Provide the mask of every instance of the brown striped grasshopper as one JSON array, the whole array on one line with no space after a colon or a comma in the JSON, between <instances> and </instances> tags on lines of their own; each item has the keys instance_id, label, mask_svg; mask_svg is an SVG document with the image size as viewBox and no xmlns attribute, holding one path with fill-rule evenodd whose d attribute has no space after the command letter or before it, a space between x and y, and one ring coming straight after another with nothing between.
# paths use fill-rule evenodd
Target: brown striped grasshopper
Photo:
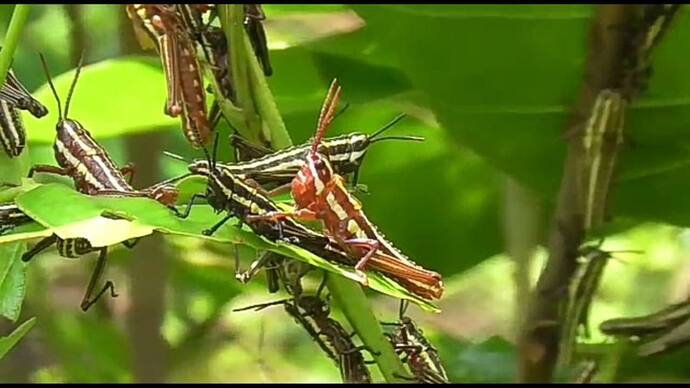
<instances>
[{"instance_id":1,"label":"brown striped grasshopper","mask_svg":"<svg viewBox=\"0 0 690 388\"><path fill-rule=\"evenodd\" d=\"M0 235L1 235L13 229L18 226L28 223L32 221L30 217L29 217L19 209L17 205L12 203L8 204L0 204Z\"/></svg>"},{"instance_id":2,"label":"brown striped grasshopper","mask_svg":"<svg viewBox=\"0 0 690 388\"><path fill-rule=\"evenodd\" d=\"M43 117L48 113L47 108L34 98L24 86L16 77L11 69L8 72L5 83L0 90L0 142L7 155L11 158L19 156L25 147L26 143L26 132L19 109L28 111L37 118Z\"/></svg>"},{"instance_id":3,"label":"brown striped grasshopper","mask_svg":"<svg viewBox=\"0 0 690 388\"><path fill-rule=\"evenodd\" d=\"M32 176L36 171L68 176L73 180L77 191L89 195L124 197L145 197L153 199L177 213L177 209L174 207L178 194L176 187L166 184L158 184L144 190L135 190L123 176L128 173L131 181L134 169L131 165L119 169L106 150L98 144L78 121L68 118L69 106L82 66L82 60L78 65L76 73L68 94L64 112L62 111L60 99L54 86L45 59L41 56L42 61L49 85L55 97L59 113L59 120L56 126L56 139L54 145L55 158L60 166L38 165L32 167L28 176ZM109 288L111 295L115 296L112 282L108 281L95 298L91 299L94 287L104 270L108 247L93 248L89 241L83 238L62 239L54 235L42 240L22 257L23 261L29 261L37 254L56 243L61 257L77 257L95 251L101 252L81 306L85 312ZM125 247L132 247L137 241L124 243Z\"/></svg>"},{"instance_id":4,"label":"brown striped grasshopper","mask_svg":"<svg viewBox=\"0 0 690 388\"><path fill-rule=\"evenodd\" d=\"M569 363L577 338L579 328L583 326L585 337L589 337L589 316L591 304L598 289L606 266L609 260L614 258L614 254L627 253L641 254L641 251L631 250L606 251L600 248L605 240L601 239L597 244L580 247L580 265L569 289L570 294L565 312L560 358L560 364L564 366Z\"/></svg>"},{"instance_id":5,"label":"brown striped grasshopper","mask_svg":"<svg viewBox=\"0 0 690 388\"><path fill-rule=\"evenodd\" d=\"M617 156L624 139L623 134L625 109L627 104L619 92L607 89L602 91L598 94L588 119L582 138L582 144L584 151L581 174L583 192L581 196L585 231L602 224L606 217L606 206L614 175Z\"/></svg>"},{"instance_id":6,"label":"brown striped grasshopper","mask_svg":"<svg viewBox=\"0 0 690 388\"><path fill-rule=\"evenodd\" d=\"M210 140L213 129L208 119L206 103L206 93L203 86L203 78L195 47L191 39L184 30L184 23L174 4L129 4L126 8L128 14L133 23L138 38L143 48L155 47L160 55L166 77L168 92L168 96L165 108L165 113L172 117L182 116L182 125L184 134L193 147L199 148L207 144Z\"/></svg>"},{"instance_id":7,"label":"brown striped grasshopper","mask_svg":"<svg viewBox=\"0 0 690 388\"><path fill-rule=\"evenodd\" d=\"M376 270L407 281L407 289L417 294L432 298L440 298L443 292L442 275L417 265L391 244L366 217L358 200L348 192L342 177L335 172L327 156L319 152L319 146L334 117L341 91L336 79L334 80L327 94L319 117L316 134L304 164L292 182L292 194L298 208L292 212L279 211L250 217L255 220L282 220L288 218L322 221L328 233L338 246L350 256L358 260L355 269L364 285L368 280L363 270L368 266Z\"/></svg>"},{"instance_id":8,"label":"brown striped grasshopper","mask_svg":"<svg viewBox=\"0 0 690 388\"><path fill-rule=\"evenodd\" d=\"M233 310L235 312L243 311L252 309L258 311L274 305L283 305L285 311L297 321L317 343L321 348L338 366L341 372L341 377L344 383L372 383L366 364L370 362L365 361L361 350L371 350L364 346L356 346L352 339L355 333L349 334L339 322L330 317L330 305L320 297L325 281L319 288L315 296L296 294L293 298L246 307Z\"/></svg>"},{"instance_id":9,"label":"brown striped grasshopper","mask_svg":"<svg viewBox=\"0 0 690 388\"><path fill-rule=\"evenodd\" d=\"M388 338L396 352L403 355L403 360L408 366L410 370L415 377L416 382L426 384L446 384L450 382L437 350L424 335L411 318L404 315L408 305L406 301L401 301L399 312L399 321L394 323L382 323L383 325L396 327L396 330L392 333L387 333Z\"/></svg>"}]
</instances>

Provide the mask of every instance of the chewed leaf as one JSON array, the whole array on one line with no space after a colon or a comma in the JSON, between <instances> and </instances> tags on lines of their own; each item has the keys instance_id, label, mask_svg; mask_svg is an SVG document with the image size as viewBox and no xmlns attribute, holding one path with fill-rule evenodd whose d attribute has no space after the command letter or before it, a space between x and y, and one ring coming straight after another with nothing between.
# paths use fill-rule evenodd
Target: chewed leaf
<instances>
[{"instance_id":1,"label":"chewed leaf","mask_svg":"<svg viewBox=\"0 0 690 388\"><path fill-rule=\"evenodd\" d=\"M64 185L52 183L39 186L34 189L19 195L16 199L17 205L29 216L62 238L79 237L88 238L93 246L113 245L123 241L157 232L187 236L227 243L248 245L259 250L269 250L307 263L350 279L356 279L353 268L343 265L332 263L296 246L280 243L273 243L255 234L246 226L238 229L236 220L231 219L212 236L205 236L202 232L222 219L225 214L217 214L209 205L195 205L188 218L180 219L169 209L155 201L147 198L130 198L96 197L83 195ZM369 273L369 288L396 298L407 299L430 311L439 311L433 304L410 293L393 281L377 273ZM104 218L102 214L117 214L125 219Z\"/></svg>"}]
</instances>

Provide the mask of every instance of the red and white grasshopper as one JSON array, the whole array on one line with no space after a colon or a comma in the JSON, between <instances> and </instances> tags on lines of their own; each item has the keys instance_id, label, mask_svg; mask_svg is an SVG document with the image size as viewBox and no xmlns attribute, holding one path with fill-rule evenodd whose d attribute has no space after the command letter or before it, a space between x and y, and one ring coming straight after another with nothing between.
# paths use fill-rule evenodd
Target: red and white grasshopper
<instances>
[{"instance_id":1,"label":"red and white grasshopper","mask_svg":"<svg viewBox=\"0 0 690 388\"><path fill-rule=\"evenodd\" d=\"M278 219L292 217L303 220L319 220L323 222L329 235L348 255L360 259L354 268L362 278L365 285L368 279L363 271L368 264L373 269L408 280L418 289L424 289L429 297L440 298L443 292L442 278L440 274L422 268L405 256L386 239L369 220L363 212L361 203L347 190L344 178L335 173L328 158L319 152L319 146L334 117L341 92L338 82L333 80L321 110L316 134L306 162L292 182L291 187L297 208L293 213L278 212L252 217Z\"/></svg>"}]
</instances>

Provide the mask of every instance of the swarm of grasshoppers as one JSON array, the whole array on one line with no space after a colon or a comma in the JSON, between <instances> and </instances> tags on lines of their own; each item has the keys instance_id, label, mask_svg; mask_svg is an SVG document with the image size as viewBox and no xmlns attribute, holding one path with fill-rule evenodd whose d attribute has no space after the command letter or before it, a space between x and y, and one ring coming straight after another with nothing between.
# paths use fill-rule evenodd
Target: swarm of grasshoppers
<instances>
[{"instance_id":1,"label":"swarm of grasshoppers","mask_svg":"<svg viewBox=\"0 0 690 388\"><path fill-rule=\"evenodd\" d=\"M69 117L70 102L82 68L83 58L79 63L63 109L45 60L41 57L48 83L56 101L59 116L53 150L57 165L33 165L28 174L56 174L70 178L78 192L88 196L139 197L153 199L183 221L202 199L217 213L224 213L218 222L199 232L210 237L231 219L239 221L238 226L246 225L256 234L270 241L295 245L331 262L351 268L350 278L368 287L370 270L391 280L419 298L430 300L440 299L444 290L441 275L415 263L392 244L366 216L361 204L351 192L357 185L360 167L371 145L384 140L422 141L416 136L383 136L405 116L400 115L373 134L353 133L326 139L326 134L337 113L341 89L336 79L331 83L319 116L314 138L304 144L277 151L265 149L236 136L232 136L232 145L250 158L232 163L217 161L219 137L216 132L212 151L207 150L220 114L216 104L207 112L202 62L208 64L224 98L232 100L235 92L232 86L226 36L220 28L210 23L218 16L215 4L129 4L126 9L143 46L156 49L162 61L167 93L163 114L181 118L181 129L192 147L203 151L205 159L188 161L188 174L161 182L144 189L135 189L131 183L134 170L132 165L119 166L81 123ZM270 275L269 292L277 292L282 285L291 298L254 307L258 310L279 303L312 336L319 346L339 367L343 381L354 383L372 383L363 352L369 348L355 343L354 336L332 317L328 300L321 296L325 281L314 296L303 293L300 280L311 268L279 254L267 251L243 273L236 253L236 279L246 284L262 269ZM436 351L412 321L401 309L400 321L389 338L392 346L408 366L416 382L445 383L448 379ZM85 311L106 293L117 296L113 282L105 281L98 292L98 283L105 272L108 246L95 246L85 238L64 238L53 234L41 240L25 253L21 259L27 262L54 244L61 256L74 259L96 251L99 256L80 307ZM48 111L33 98L11 72L0 94L0 122L3 146L11 158L21 153L25 137L17 111L23 109L40 118ZM262 21L266 18L260 5L245 5L245 28L264 74L268 77L272 72ZM190 174L207 178L205 193L195 193L182 211L177 209L178 189L172 184ZM0 234L32 221L15 203L0 204ZM274 196L289 190L295 202L295 211L286 211L275 202ZM312 229L299 222L317 220L323 228ZM136 245L136 240L122 242L128 249ZM295 275L285 269L296 267L302 269Z\"/></svg>"}]
</instances>

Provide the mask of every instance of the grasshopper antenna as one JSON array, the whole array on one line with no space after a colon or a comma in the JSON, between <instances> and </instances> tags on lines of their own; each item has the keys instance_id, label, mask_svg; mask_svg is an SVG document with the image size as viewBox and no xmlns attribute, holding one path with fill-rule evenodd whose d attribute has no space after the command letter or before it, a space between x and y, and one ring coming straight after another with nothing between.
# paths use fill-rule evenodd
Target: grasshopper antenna
<instances>
[{"instance_id":1,"label":"grasshopper antenna","mask_svg":"<svg viewBox=\"0 0 690 388\"><path fill-rule=\"evenodd\" d=\"M390 136L378 138L378 136L385 132L396 125L407 116L405 113L401 113L388 123L368 137L371 144L372 143L384 140L401 140L420 141L424 141L424 137L414 136Z\"/></svg>"},{"instance_id":2,"label":"grasshopper antenna","mask_svg":"<svg viewBox=\"0 0 690 388\"><path fill-rule=\"evenodd\" d=\"M209 166L209 173L212 174L215 172L215 169L213 165L211 157L206 148L207 147L202 147L204 154Z\"/></svg>"},{"instance_id":3,"label":"grasshopper antenna","mask_svg":"<svg viewBox=\"0 0 690 388\"><path fill-rule=\"evenodd\" d=\"M214 140L212 155L213 168L215 171L216 167L217 157L217 153L219 142L219 134L220 133L216 132Z\"/></svg>"},{"instance_id":4,"label":"grasshopper antenna","mask_svg":"<svg viewBox=\"0 0 690 388\"><path fill-rule=\"evenodd\" d=\"M167 184L171 184L190 176L194 174L191 173L188 173L162 181L155 185L156 186L162 186Z\"/></svg>"},{"instance_id":5,"label":"grasshopper antenna","mask_svg":"<svg viewBox=\"0 0 690 388\"><path fill-rule=\"evenodd\" d=\"M190 160L183 157L177 154L176 154L166 151L163 152L164 155L173 159L177 160L190 164L191 162Z\"/></svg>"},{"instance_id":6,"label":"grasshopper antenna","mask_svg":"<svg viewBox=\"0 0 690 388\"><path fill-rule=\"evenodd\" d=\"M316 135L315 135L311 150L311 154L316 154L319 145L324 137L326 132L334 118L335 110L338 104L342 90L337 79L333 79L328 91L321 110L319 117Z\"/></svg>"},{"instance_id":7,"label":"grasshopper antenna","mask_svg":"<svg viewBox=\"0 0 690 388\"><path fill-rule=\"evenodd\" d=\"M43 54L39 54L40 59L45 73L46 75L49 86L55 98L57 105L58 109L59 119L61 122L63 119L63 115L60 98L52 81L52 78L49 71L47 62Z\"/></svg>"},{"instance_id":8,"label":"grasshopper antenna","mask_svg":"<svg viewBox=\"0 0 690 388\"><path fill-rule=\"evenodd\" d=\"M76 71L75 76L70 87L66 101L65 108L64 117L67 118L70 104L80 73L83 65L84 57L84 51L82 51L77 67Z\"/></svg>"}]
</instances>

